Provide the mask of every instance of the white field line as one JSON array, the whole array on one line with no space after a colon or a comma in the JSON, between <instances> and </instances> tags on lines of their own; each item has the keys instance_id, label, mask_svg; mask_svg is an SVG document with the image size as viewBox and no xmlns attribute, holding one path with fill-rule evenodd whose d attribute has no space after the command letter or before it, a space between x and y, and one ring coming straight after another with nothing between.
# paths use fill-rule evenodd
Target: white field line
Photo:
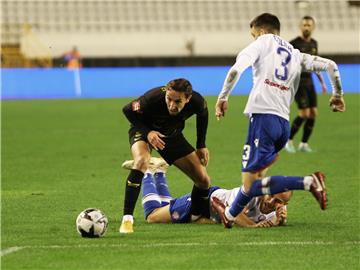
<instances>
[{"instance_id":1,"label":"white field line","mask_svg":"<svg viewBox=\"0 0 360 270\"><path fill-rule=\"evenodd\" d=\"M229 244L225 243L209 242L211 243L158 243L139 245L122 243L124 244L108 244L72 245L46 245L24 246L17 246L6 248L1 251L1 257L24 249L59 249L82 248L104 248L108 247L113 248L136 247L143 248L170 247L177 247L206 246L270 246L282 246L286 245L291 246L300 246L323 245L360 245L360 241L334 242L336 241L288 241L284 242L278 241L265 241L261 242L243 242L234 244L234 243Z\"/></svg>"},{"instance_id":2,"label":"white field line","mask_svg":"<svg viewBox=\"0 0 360 270\"><path fill-rule=\"evenodd\" d=\"M11 253L13 253L23 249L27 247L24 246L13 246L15 247L10 247L3 250L1 250L1 257Z\"/></svg>"}]
</instances>

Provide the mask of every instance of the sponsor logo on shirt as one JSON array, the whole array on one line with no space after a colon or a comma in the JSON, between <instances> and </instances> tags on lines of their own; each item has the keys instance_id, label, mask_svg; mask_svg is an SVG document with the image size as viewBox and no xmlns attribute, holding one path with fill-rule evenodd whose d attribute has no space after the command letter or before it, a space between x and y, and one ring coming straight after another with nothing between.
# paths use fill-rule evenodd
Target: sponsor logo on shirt
<instances>
[{"instance_id":1,"label":"sponsor logo on shirt","mask_svg":"<svg viewBox=\"0 0 360 270\"><path fill-rule=\"evenodd\" d=\"M283 91L288 91L289 89L290 88L284 85L280 84L279 84L275 82L268 80L270 79L265 79L264 83L270 85L270 86L278 88Z\"/></svg>"}]
</instances>

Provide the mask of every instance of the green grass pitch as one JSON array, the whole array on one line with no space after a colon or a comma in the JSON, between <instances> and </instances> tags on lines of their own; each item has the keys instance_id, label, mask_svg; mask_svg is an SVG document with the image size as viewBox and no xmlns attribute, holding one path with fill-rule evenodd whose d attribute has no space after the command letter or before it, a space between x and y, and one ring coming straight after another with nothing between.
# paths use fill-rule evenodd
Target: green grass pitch
<instances>
[{"instance_id":1,"label":"green grass pitch","mask_svg":"<svg viewBox=\"0 0 360 270\"><path fill-rule=\"evenodd\" d=\"M226 269L359 269L360 240L359 219L359 94L346 94L347 113L332 113L328 106L329 96L319 96L319 116L310 142L315 151L309 154L300 153L290 154L282 151L279 159L269 171L269 175L304 175L320 170L326 172L329 197L329 209L323 212L309 193L302 191L296 191L289 205L288 226L266 229L245 229L237 227L227 231L220 225L150 225L145 223L140 198L137 203L135 233L121 236L118 231L122 208L125 180L128 172L120 168L123 160L130 158L127 133L128 124L121 111L122 106L131 99L47 100L17 101L2 101L2 136L1 240L1 269ZM247 97L232 96L230 100L230 107L225 119L217 123L214 114L215 97L207 97L210 113L207 143L211 155L208 170L214 185L232 188L240 185L240 169L242 150L248 124L242 113ZM79 212L88 207L101 208L109 217L109 228L105 237L98 239L83 239L76 232L75 219ZM172 196L179 196L191 191L192 182L175 168L170 167L167 176ZM187 122L185 133L193 144L195 140L195 118ZM293 104L292 119L297 110ZM301 131L295 138L298 143Z\"/></svg>"}]
</instances>

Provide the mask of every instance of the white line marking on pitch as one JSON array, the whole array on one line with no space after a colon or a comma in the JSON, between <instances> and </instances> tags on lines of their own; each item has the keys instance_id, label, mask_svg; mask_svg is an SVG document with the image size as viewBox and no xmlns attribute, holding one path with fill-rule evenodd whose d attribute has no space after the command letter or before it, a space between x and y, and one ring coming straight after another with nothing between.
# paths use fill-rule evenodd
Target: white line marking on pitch
<instances>
[{"instance_id":1,"label":"white line marking on pitch","mask_svg":"<svg viewBox=\"0 0 360 270\"><path fill-rule=\"evenodd\" d=\"M13 246L15 247L10 247L3 250L1 250L1 256L4 256L8 254L16 252L25 248L27 247L23 246Z\"/></svg>"},{"instance_id":2,"label":"white line marking on pitch","mask_svg":"<svg viewBox=\"0 0 360 270\"><path fill-rule=\"evenodd\" d=\"M48 245L26 246L17 246L6 248L1 251L1 257L24 249L56 249L79 248L100 248L109 247L113 248L128 247L141 247L146 248L161 247L184 246L182 247L197 246L273 246L290 245L294 246L317 245L359 245L360 241L334 242L336 241L288 241L284 242L278 241L267 241L263 242L254 242L230 243L219 243L215 242L205 243L159 243L139 245L133 244L98 244L82 245L84 244L76 245Z\"/></svg>"}]
</instances>

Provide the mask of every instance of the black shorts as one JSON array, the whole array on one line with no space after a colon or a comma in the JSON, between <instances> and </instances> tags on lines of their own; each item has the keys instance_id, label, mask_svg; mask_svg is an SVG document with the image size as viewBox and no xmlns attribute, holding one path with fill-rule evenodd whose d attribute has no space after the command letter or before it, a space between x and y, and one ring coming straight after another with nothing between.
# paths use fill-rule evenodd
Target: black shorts
<instances>
[{"instance_id":1,"label":"black shorts","mask_svg":"<svg viewBox=\"0 0 360 270\"><path fill-rule=\"evenodd\" d=\"M186 140L182 133L180 133L174 136L161 138L165 143L165 148L162 150L158 150L158 152L165 161L170 165L174 163L178 159L186 156L191 153L195 150L191 144ZM135 127L131 127L128 132L129 136L129 142L131 146L136 142L141 140L147 142L147 138L145 136L140 130Z\"/></svg>"},{"instance_id":2,"label":"black shorts","mask_svg":"<svg viewBox=\"0 0 360 270\"><path fill-rule=\"evenodd\" d=\"M313 84L312 83L306 84L300 83L299 86L298 90L295 96L295 100L299 109L301 109L317 107L317 95Z\"/></svg>"}]
</instances>

